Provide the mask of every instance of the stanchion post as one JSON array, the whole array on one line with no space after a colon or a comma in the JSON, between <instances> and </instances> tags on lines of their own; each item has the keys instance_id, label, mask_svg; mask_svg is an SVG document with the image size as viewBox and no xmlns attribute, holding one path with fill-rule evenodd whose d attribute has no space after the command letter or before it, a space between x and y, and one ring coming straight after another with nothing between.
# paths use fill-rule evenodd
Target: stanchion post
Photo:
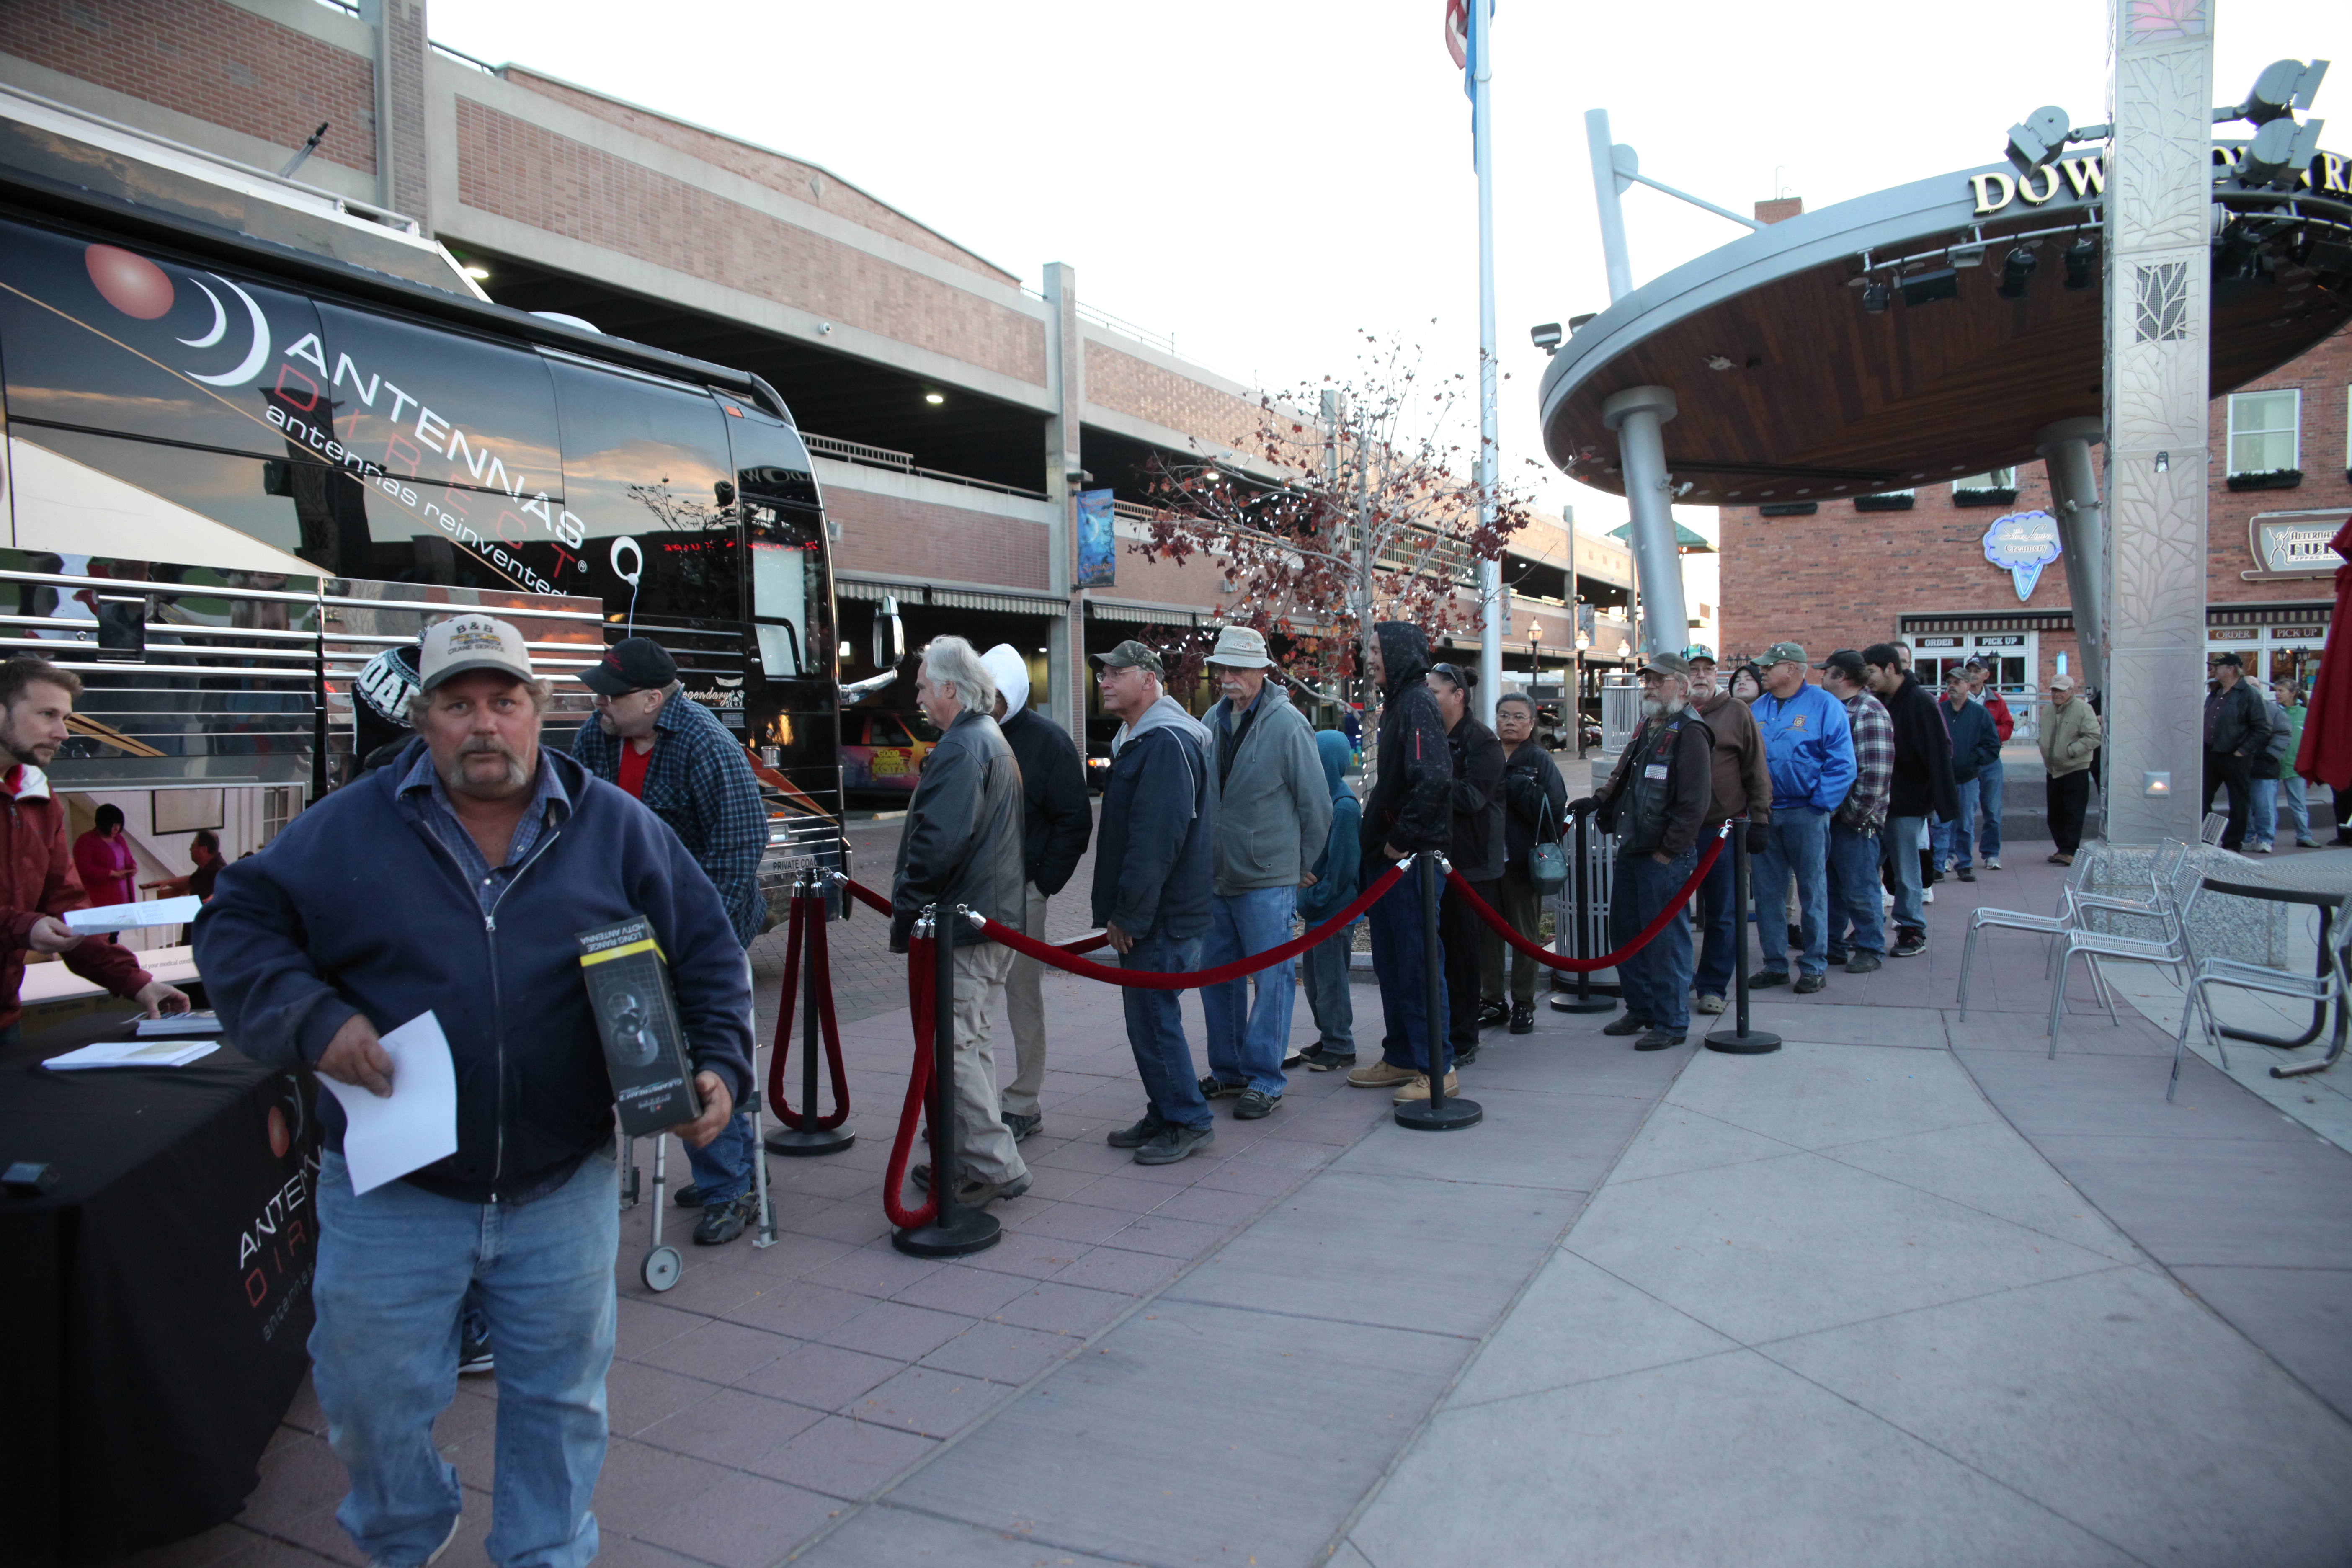
<instances>
[{"instance_id":1,"label":"stanchion post","mask_svg":"<svg viewBox=\"0 0 2352 1568\"><path fill-rule=\"evenodd\" d=\"M1440 858L1435 853L1424 851L1419 856L1424 948L1424 1011L1427 1045L1429 1098L1398 1104L1393 1114L1398 1124L1417 1131L1454 1131L1475 1125L1483 1119L1483 1109L1475 1101L1459 1098L1447 1099L1444 1084L1451 1060L1444 1007L1440 1004L1444 958L1440 937L1439 909Z\"/></svg>"},{"instance_id":2,"label":"stanchion post","mask_svg":"<svg viewBox=\"0 0 2352 1568\"><path fill-rule=\"evenodd\" d=\"M1745 822L1735 820L1730 824L1730 850L1735 858L1734 936L1735 1031L1717 1031L1705 1037L1704 1043L1708 1049L1727 1054L1766 1054L1780 1049L1782 1042L1778 1035L1750 1031L1748 976L1748 910L1751 895L1751 872Z\"/></svg>"},{"instance_id":3,"label":"stanchion post","mask_svg":"<svg viewBox=\"0 0 2352 1568\"><path fill-rule=\"evenodd\" d=\"M955 1127L954 1040L954 922L960 912L934 906L936 977L933 1078L927 1113L929 1119L930 1192L937 1208L929 1225L894 1231L892 1240L895 1249L917 1257L953 1257L980 1252L1001 1240L1001 1224L985 1211L959 1209L954 1194L961 1177Z\"/></svg>"},{"instance_id":4,"label":"stanchion post","mask_svg":"<svg viewBox=\"0 0 2352 1568\"><path fill-rule=\"evenodd\" d=\"M816 1126L820 1051L822 1041L815 956L818 943L824 940L820 927L825 917L826 901L813 877L795 876L791 898L803 909L802 988L802 1031L803 1054L802 1114L804 1126L796 1130L782 1123L764 1137L766 1148L786 1156L819 1156L840 1152L854 1144L856 1133L846 1126L826 1129Z\"/></svg>"},{"instance_id":5,"label":"stanchion post","mask_svg":"<svg viewBox=\"0 0 2352 1568\"><path fill-rule=\"evenodd\" d=\"M1574 906L1570 917L1573 927L1572 955L1580 960L1590 959L1590 922L1589 813L1574 813ZM1554 994L1549 1001L1553 1010L1571 1014L1587 1014L1613 1011L1617 1004L1608 998L1596 998L1591 992L1590 971L1578 970L1573 998Z\"/></svg>"}]
</instances>

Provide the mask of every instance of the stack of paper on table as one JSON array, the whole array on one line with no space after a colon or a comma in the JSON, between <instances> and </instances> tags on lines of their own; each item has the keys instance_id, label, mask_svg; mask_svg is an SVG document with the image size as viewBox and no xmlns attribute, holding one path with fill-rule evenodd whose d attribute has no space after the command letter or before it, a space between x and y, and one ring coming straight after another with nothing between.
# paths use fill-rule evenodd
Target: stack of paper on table
<instances>
[{"instance_id":1,"label":"stack of paper on table","mask_svg":"<svg viewBox=\"0 0 2352 1568\"><path fill-rule=\"evenodd\" d=\"M68 930L78 935L103 934L121 930L182 924L193 921L203 906L201 898L188 896L68 910L62 918Z\"/></svg>"},{"instance_id":2,"label":"stack of paper on table","mask_svg":"<svg viewBox=\"0 0 2352 1568\"><path fill-rule=\"evenodd\" d=\"M219 1049L217 1041L165 1038L147 1041L100 1042L42 1062L44 1067L59 1071L113 1068L171 1068L188 1064Z\"/></svg>"},{"instance_id":3,"label":"stack of paper on table","mask_svg":"<svg viewBox=\"0 0 2352 1568\"><path fill-rule=\"evenodd\" d=\"M135 1024L135 1037L144 1040L163 1038L202 1037L220 1034L223 1026L215 1012L207 1009L192 1009L156 1017L140 1017Z\"/></svg>"}]
</instances>

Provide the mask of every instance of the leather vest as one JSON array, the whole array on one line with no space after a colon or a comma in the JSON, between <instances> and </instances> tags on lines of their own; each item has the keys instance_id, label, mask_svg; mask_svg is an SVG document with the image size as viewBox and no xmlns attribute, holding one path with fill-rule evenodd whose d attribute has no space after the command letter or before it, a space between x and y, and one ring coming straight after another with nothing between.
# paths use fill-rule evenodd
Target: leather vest
<instances>
[{"instance_id":1,"label":"leather vest","mask_svg":"<svg viewBox=\"0 0 2352 1568\"><path fill-rule=\"evenodd\" d=\"M1662 844L1672 797L1675 744L1680 729L1687 722L1705 724L1687 706L1666 723L1654 725L1642 738L1628 773L1616 819L1621 850L1628 854L1655 854Z\"/></svg>"}]
</instances>

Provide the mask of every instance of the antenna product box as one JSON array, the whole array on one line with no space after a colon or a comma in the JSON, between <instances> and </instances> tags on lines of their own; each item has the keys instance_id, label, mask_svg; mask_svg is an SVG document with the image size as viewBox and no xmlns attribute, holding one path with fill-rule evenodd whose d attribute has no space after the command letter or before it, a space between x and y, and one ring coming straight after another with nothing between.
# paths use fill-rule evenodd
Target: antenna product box
<instances>
[{"instance_id":1,"label":"antenna product box","mask_svg":"<svg viewBox=\"0 0 2352 1568\"><path fill-rule=\"evenodd\" d=\"M630 1137L653 1136L669 1126L695 1120L702 1110L666 963L649 921L641 916L579 934L583 971L605 1056L623 1133Z\"/></svg>"}]
</instances>

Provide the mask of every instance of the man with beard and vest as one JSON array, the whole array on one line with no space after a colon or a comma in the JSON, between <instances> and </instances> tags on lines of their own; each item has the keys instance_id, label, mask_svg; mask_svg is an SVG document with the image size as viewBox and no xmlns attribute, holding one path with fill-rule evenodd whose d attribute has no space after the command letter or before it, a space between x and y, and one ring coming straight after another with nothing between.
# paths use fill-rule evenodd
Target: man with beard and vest
<instances>
[{"instance_id":1,"label":"man with beard and vest","mask_svg":"<svg viewBox=\"0 0 2352 1568\"><path fill-rule=\"evenodd\" d=\"M1570 812L1598 811L1602 828L1618 836L1618 852L1610 902L1612 948L1622 948L1656 920L1689 880L1696 868L1702 827L1709 814L1714 738L1710 726L1689 706L1690 664L1679 654L1652 654L1640 669L1644 719L1598 794L1570 804ZM1654 1050L1682 1045L1686 1036L1694 952L1687 921L1669 919L1654 939L1617 965L1626 1015L1603 1028L1611 1036L1640 1035L1635 1049Z\"/></svg>"}]
</instances>

